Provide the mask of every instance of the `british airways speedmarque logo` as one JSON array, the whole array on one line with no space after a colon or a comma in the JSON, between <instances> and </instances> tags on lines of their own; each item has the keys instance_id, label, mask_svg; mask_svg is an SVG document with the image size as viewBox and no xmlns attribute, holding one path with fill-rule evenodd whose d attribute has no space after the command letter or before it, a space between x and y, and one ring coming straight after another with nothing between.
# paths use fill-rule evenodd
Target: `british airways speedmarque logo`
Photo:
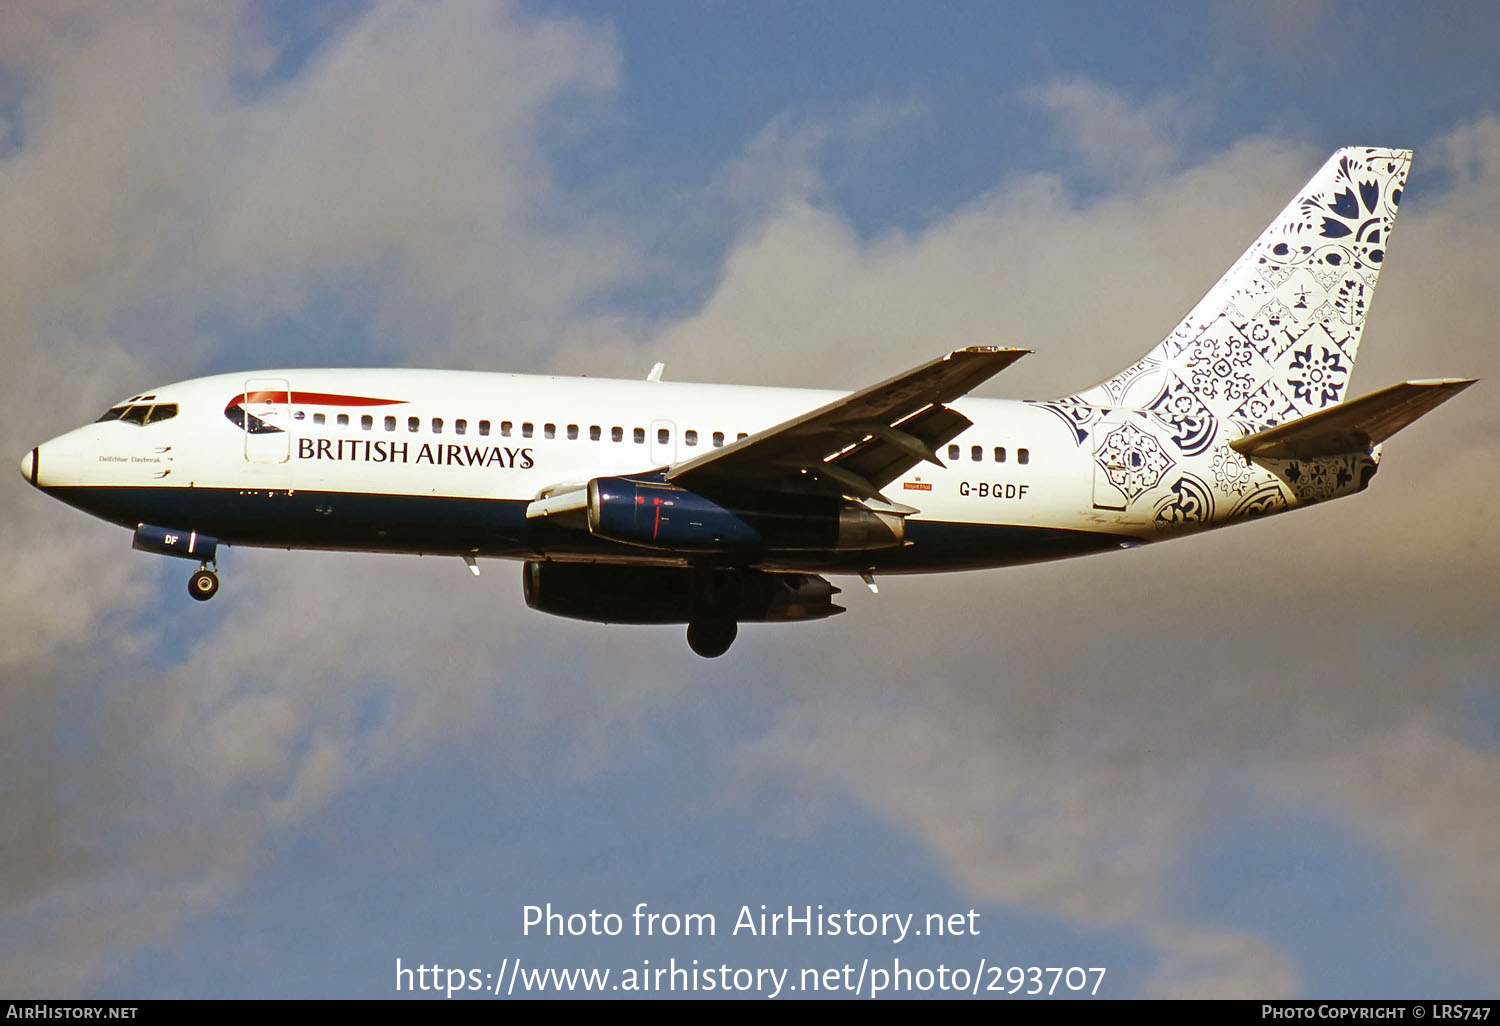
<instances>
[{"instance_id":1,"label":"british airways speedmarque logo","mask_svg":"<svg viewBox=\"0 0 1500 1026\"><path fill-rule=\"evenodd\" d=\"M245 407L259 404L268 406L313 405L343 407L373 407L405 404L406 400L397 400L328 393L291 391L280 389L260 389L235 394L226 405L224 413L228 420L252 434L284 432L284 428L266 422L260 417L246 411Z\"/></svg>"}]
</instances>

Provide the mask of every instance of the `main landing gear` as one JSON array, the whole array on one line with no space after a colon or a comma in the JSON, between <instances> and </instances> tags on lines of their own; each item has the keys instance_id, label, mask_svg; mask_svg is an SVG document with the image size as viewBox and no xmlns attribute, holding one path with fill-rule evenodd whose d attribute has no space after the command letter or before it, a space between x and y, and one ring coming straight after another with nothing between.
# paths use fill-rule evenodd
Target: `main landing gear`
<instances>
[{"instance_id":1,"label":"main landing gear","mask_svg":"<svg viewBox=\"0 0 1500 1026\"><path fill-rule=\"evenodd\" d=\"M686 632L687 641L691 650L701 657L714 658L722 655L731 647L737 636L737 621L735 613L739 604L738 583L733 575L721 573L706 565L695 565L692 570L690 603L692 609Z\"/></svg>"},{"instance_id":2,"label":"main landing gear","mask_svg":"<svg viewBox=\"0 0 1500 1026\"><path fill-rule=\"evenodd\" d=\"M732 619L705 618L692 621L687 625L687 640L692 651L702 657L713 658L723 654L730 648L737 636L737 623Z\"/></svg>"},{"instance_id":3,"label":"main landing gear","mask_svg":"<svg viewBox=\"0 0 1500 1026\"><path fill-rule=\"evenodd\" d=\"M220 583L219 578L214 569L210 569L207 564L202 564L191 576L188 583L188 591L192 598L199 601L206 601L214 596L219 589Z\"/></svg>"}]
</instances>

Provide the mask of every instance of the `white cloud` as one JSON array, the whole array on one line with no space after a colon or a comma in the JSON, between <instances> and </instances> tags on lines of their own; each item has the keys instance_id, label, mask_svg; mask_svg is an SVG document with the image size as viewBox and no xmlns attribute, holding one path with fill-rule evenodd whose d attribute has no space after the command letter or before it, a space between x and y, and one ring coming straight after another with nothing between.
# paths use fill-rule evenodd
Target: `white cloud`
<instances>
[{"instance_id":1,"label":"white cloud","mask_svg":"<svg viewBox=\"0 0 1500 1026\"><path fill-rule=\"evenodd\" d=\"M584 296L621 274L623 244L557 188L544 152L564 97L608 95L619 59L608 37L579 23L526 17L506 5L389 3L338 27L293 78L245 93L234 78L273 65L278 50L259 21L233 7L9 5L0 11L0 58L23 85L21 148L5 157L0 183L0 341L14 389L0 423L0 450L13 455L92 416L118 396L200 365L219 343L198 324L215 313L244 320L295 310L320 288L333 286L372 312L377 348L437 362L494 361L496 349L533 363ZM409 600L422 591L383 592L397 572L378 562L328 578L276 561L276 581L256 581L252 568L272 555L233 551L225 594L188 629L155 603L165 576L179 600L181 565L131 556L126 534L67 511L27 487L13 468L0 477L0 540L13 558L0 605L0 710L7 815L0 817L1 990L76 994L118 953L155 941L189 911L223 900L253 870L266 830L305 821L354 775L426 747L493 699L496 631L487 606L445 620L415 646L388 625L410 620ZM388 711L358 730L355 697Z\"/></svg>"},{"instance_id":2,"label":"white cloud","mask_svg":"<svg viewBox=\"0 0 1500 1026\"><path fill-rule=\"evenodd\" d=\"M986 391L1031 396L1066 394L1136 358L1164 335L1260 230L1320 157L1275 140L1250 140L1200 167L1091 202L1079 202L1054 175L1034 175L1011 180L917 233L894 232L863 240L837 211L794 194L765 218L752 220L728 253L718 285L701 309L662 327L643 347L678 379L854 387L952 348L969 345L1016 345L1037 350ZM641 361L639 342L561 352L558 364L585 370L589 359L625 373Z\"/></svg>"},{"instance_id":3,"label":"white cloud","mask_svg":"<svg viewBox=\"0 0 1500 1026\"><path fill-rule=\"evenodd\" d=\"M607 38L576 23L524 18L503 5L389 3L340 28L299 75L252 96L237 91L233 73L275 55L258 22L223 4L189 11L173 4L8 6L0 14L0 57L24 85L25 145L5 162L0 192L0 343L13 381L24 384L0 421L0 449L17 461L24 450L91 417L120 395L199 367L219 342L199 326L206 316L227 313L247 321L296 309L320 288L342 282L376 322L372 347L387 356L443 363L492 362L505 350L520 364L535 361L583 297L630 265L608 230L583 223L553 183L543 152L541 113L569 94L608 92L618 60ZM46 527L56 510L7 472L0 487L12 516L1 527L19 561L3 600L8 626L0 643L0 666L56 643L90 638L99 618L140 603L142 585L120 560L103 558L111 532L81 527L54 541ZM81 595L66 582L92 578L98 586Z\"/></svg>"},{"instance_id":4,"label":"white cloud","mask_svg":"<svg viewBox=\"0 0 1500 1026\"><path fill-rule=\"evenodd\" d=\"M1029 91L1028 99L1054 117L1068 147L1074 152L1087 174L1115 186L1141 184L1177 170L1181 164L1183 144L1206 119L1205 112L1185 96L1164 95L1136 105L1117 92L1087 79L1073 78L1052 82Z\"/></svg>"},{"instance_id":5,"label":"white cloud","mask_svg":"<svg viewBox=\"0 0 1500 1026\"><path fill-rule=\"evenodd\" d=\"M1230 781L1278 781L1259 790L1283 812L1331 803L1406 863L1442 915L1496 953L1493 815L1497 758L1431 715L1453 704L1467 680L1497 680L1500 651L1487 624L1500 596L1494 576L1473 569L1500 564L1485 497L1473 490L1500 454L1488 407L1472 392L1393 441L1368 494L1327 507L1158 550L964 578L890 583L883 596L782 655L779 673L814 675L821 694L790 705L777 728L745 754L749 765L810 775L919 837L971 894L1047 910L1099 930L1133 924L1159 949L1154 992L1224 996L1296 992L1298 968L1266 939L1191 923L1169 885L1197 832L1219 817ZM794 202L731 250L720 286L701 311L664 331L656 351L705 369L754 351L753 379L854 385L954 345L987 342L1048 346L1001 382L1009 394L1058 394L1095 380L1149 348L1232 260L1322 156L1271 139L1248 141L1209 162L1081 204L1045 177L1013 181L922 233L860 241L834 210ZM1476 212L1500 206L1495 125L1484 118L1450 133L1419 160L1361 356L1361 391L1404 377L1495 373L1488 276L1500 250ZM1450 193L1422 192L1424 164L1460 168Z\"/></svg>"},{"instance_id":6,"label":"white cloud","mask_svg":"<svg viewBox=\"0 0 1500 1026\"><path fill-rule=\"evenodd\" d=\"M227 282L250 280L256 302L287 292L280 305L294 308L309 285L330 278L369 282L379 338L393 349L429 360L494 360L498 351L533 360L590 291L618 281L632 254L596 222L587 225L555 187L540 140L561 133L559 98L612 90L618 59L607 39L575 22L533 21L481 4L415 5L391 2L360 19L312 69L240 110L223 188L223 210L206 226L212 258Z\"/></svg>"},{"instance_id":7,"label":"white cloud","mask_svg":"<svg viewBox=\"0 0 1500 1026\"><path fill-rule=\"evenodd\" d=\"M1432 919L1459 923L1466 937L1481 946L1467 954L1486 964L1500 958L1500 939L1495 924L1500 921L1500 827L1492 813L1500 785L1500 752L1465 739L1452 726L1418 713L1324 751L1305 751L1299 760L1271 770L1269 776L1284 794L1300 793L1304 799L1325 802L1340 810L1413 871L1421 896L1434 903Z\"/></svg>"},{"instance_id":8,"label":"white cloud","mask_svg":"<svg viewBox=\"0 0 1500 1026\"><path fill-rule=\"evenodd\" d=\"M1145 989L1144 997L1197 1000L1260 1000L1295 997L1299 992L1300 977L1290 959L1255 937L1240 932L1177 927L1151 929L1150 938L1163 952L1162 960Z\"/></svg>"},{"instance_id":9,"label":"white cloud","mask_svg":"<svg viewBox=\"0 0 1500 1026\"><path fill-rule=\"evenodd\" d=\"M918 838L969 894L1040 909L1093 929L1136 928L1159 954L1153 986L1163 993L1291 992L1298 970L1269 940L1197 921L1167 886L1231 779L1248 778L1280 805L1331 802L1404 860L1445 910L1492 944L1494 917L1476 893L1492 883L1493 817L1459 817L1494 803L1495 758L1432 716L1464 673L1492 674L1500 658L1490 637L1497 541L1473 482L1491 478L1500 439L1472 392L1395 441L1369 494L1334 506L1154 551L960 578L899 582L831 624L787 628L770 653L751 630L736 651L787 694L778 724L742 757L756 783L790 766ZM31 81L25 143L0 178L0 342L18 383L0 441L14 455L128 390L200 359L215 343L193 327L203 313L288 311L329 280L348 285L373 312L377 346L439 362L541 362L555 337L576 339L554 365L636 367L641 339L605 343L582 301L620 278L637 244L589 221L547 172L540 117L560 96L609 94L619 57L601 33L493 7L383 4L347 26L291 81L241 97L224 69L268 64L268 43L227 12L183 17L178 7L66 8L60 18L5 10L0 35ZM123 534L56 510L9 473L0 480L7 511L0 540L16 557L0 614L0 664L11 676L0 739L8 785L0 889L8 924L0 989L74 993L111 958L167 934L187 908L210 908L245 880L270 832L306 821L362 773L421 757L467 731L502 725L496 758L524 759L538 736L606 765L594 742L635 743L647 710L674 705L696 667L619 657L661 647L665 632L610 631L607 653L577 642L601 630L524 614L509 567L471 583L456 563L234 552L235 579L186 652L122 660L129 672L101 692L98 667L136 642L116 634L172 568L128 556ZM1322 155L1275 139L1250 140L1199 166L1178 168L1170 98L1136 108L1083 81L1042 95L1097 170L1108 161L1093 130L1134 152L1124 189L1082 203L1050 175L1011 180L921 231L862 239L820 198L818 125L772 128L724 178L730 192L755 167L773 172L704 307L645 338L675 376L855 386L961 344L1037 346L998 390L1057 395L1098 379L1151 346L1244 246ZM1500 254L1480 212L1498 207L1500 132L1482 119L1433 148L1457 173L1451 194L1410 197L1364 346L1359 382L1493 369L1488 278ZM87 700L87 759L48 750L63 716ZM143 310L169 312L143 329Z\"/></svg>"}]
</instances>

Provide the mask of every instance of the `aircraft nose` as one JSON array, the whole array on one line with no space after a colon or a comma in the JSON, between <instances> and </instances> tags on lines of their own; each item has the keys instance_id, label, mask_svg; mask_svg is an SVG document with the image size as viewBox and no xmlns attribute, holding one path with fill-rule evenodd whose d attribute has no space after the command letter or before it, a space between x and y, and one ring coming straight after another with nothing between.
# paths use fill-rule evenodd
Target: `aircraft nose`
<instances>
[{"instance_id":1,"label":"aircraft nose","mask_svg":"<svg viewBox=\"0 0 1500 1026\"><path fill-rule=\"evenodd\" d=\"M37 482L37 474L39 467L39 447L35 447L24 456L20 464L21 474L34 486Z\"/></svg>"}]
</instances>

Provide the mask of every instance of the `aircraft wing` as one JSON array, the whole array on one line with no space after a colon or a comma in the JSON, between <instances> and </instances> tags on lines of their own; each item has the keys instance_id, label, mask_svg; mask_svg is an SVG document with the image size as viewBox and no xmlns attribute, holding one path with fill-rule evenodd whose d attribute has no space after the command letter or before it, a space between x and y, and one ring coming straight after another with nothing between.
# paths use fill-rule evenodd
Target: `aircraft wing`
<instances>
[{"instance_id":1,"label":"aircraft wing","mask_svg":"<svg viewBox=\"0 0 1500 1026\"><path fill-rule=\"evenodd\" d=\"M1366 450L1384 441L1440 404L1474 383L1476 379L1432 379L1399 383L1373 393L1332 406L1298 419L1231 441L1229 446L1249 458L1286 459L1308 459Z\"/></svg>"},{"instance_id":2,"label":"aircraft wing","mask_svg":"<svg viewBox=\"0 0 1500 1026\"><path fill-rule=\"evenodd\" d=\"M889 501L879 490L923 460L942 466L935 450L972 425L967 418L944 404L965 394L1031 351L1013 348L974 347L957 350L832 403L676 465L667 471L666 480L690 489L778 490Z\"/></svg>"}]
</instances>

